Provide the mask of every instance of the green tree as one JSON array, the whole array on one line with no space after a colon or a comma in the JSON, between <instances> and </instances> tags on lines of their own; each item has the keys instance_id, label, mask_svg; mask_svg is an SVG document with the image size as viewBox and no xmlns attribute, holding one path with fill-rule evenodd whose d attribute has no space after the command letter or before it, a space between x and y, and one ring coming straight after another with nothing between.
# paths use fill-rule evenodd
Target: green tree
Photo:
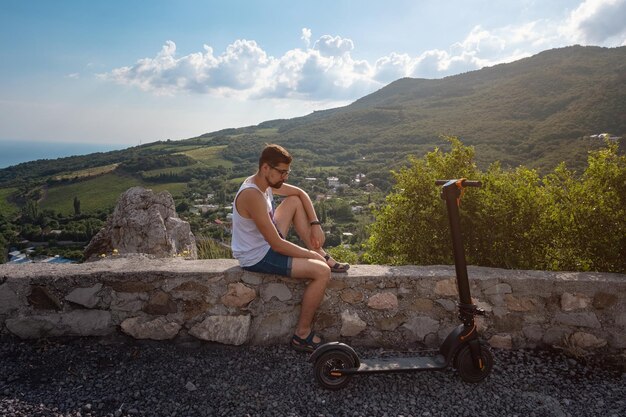
<instances>
[{"instance_id":1,"label":"green tree","mask_svg":"<svg viewBox=\"0 0 626 417\"><path fill-rule=\"evenodd\" d=\"M327 219L327 211L326 204L324 200L323 200L318 203L316 203L316 213L318 214L320 222L323 224L326 223Z\"/></svg>"},{"instance_id":2,"label":"green tree","mask_svg":"<svg viewBox=\"0 0 626 417\"><path fill-rule=\"evenodd\" d=\"M541 185L541 179L537 171L521 167L514 170L503 170L498 163L492 165L486 173L479 175L484 185L479 189L470 189L471 198L463 199L463 228L468 257L472 263L488 266L496 266L510 268L537 268L545 250L546 242L546 231L543 218L547 201L545 191Z\"/></svg>"},{"instance_id":3,"label":"green tree","mask_svg":"<svg viewBox=\"0 0 626 417\"><path fill-rule=\"evenodd\" d=\"M28 223L35 224L40 224L43 220L43 216L39 209L39 205L37 201L32 199L27 199L26 204L22 207L21 216L21 223L24 224Z\"/></svg>"},{"instance_id":4,"label":"green tree","mask_svg":"<svg viewBox=\"0 0 626 417\"><path fill-rule=\"evenodd\" d=\"M537 171L521 167L514 170L503 170L499 164L494 164L484 173L476 170L473 149L452 138L450 152L433 151L421 159L410 157L411 165L395 173L397 183L383 206L377 211L364 259L370 262L400 264L408 263L419 264L452 263L449 233L444 203L438 198L439 188L434 186L435 179L466 178L482 180L483 188L469 190L462 200L461 219L468 262L476 265L512 268L592 271L626 272L626 156L619 154L617 144L608 142L606 147L590 153L585 171L579 176L561 164L542 179Z\"/></svg>"},{"instance_id":5,"label":"green tree","mask_svg":"<svg viewBox=\"0 0 626 417\"><path fill-rule=\"evenodd\" d=\"M326 250L336 261L341 262L346 262L351 264L355 264L359 262L358 254L349 249L342 246L338 246L334 247L330 247Z\"/></svg>"},{"instance_id":6,"label":"green tree","mask_svg":"<svg viewBox=\"0 0 626 417\"><path fill-rule=\"evenodd\" d=\"M448 240L447 220L444 206L439 197L439 189L434 185L435 179L459 178L464 177L477 179L477 169L474 162L474 148L464 146L457 138L446 138L452 146L451 152L444 152L438 148L428 154L423 158L409 157L410 166L393 173L396 183L383 206L375 212L376 220L371 227L367 258L370 262L379 263L404 264L408 263L423 264L449 263L451 258Z\"/></svg>"},{"instance_id":7,"label":"green tree","mask_svg":"<svg viewBox=\"0 0 626 417\"><path fill-rule=\"evenodd\" d=\"M183 199L176 204L176 209L177 213L180 213L188 211L191 207L191 203L190 205L189 201Z\"/></svg>"},{"instance_id":8,"label":"green tree","mask_svg":"<svg viewBox=\"0 0 626 417\"><path fill-rule=\"evenodd\" d=\"M81 204L79 199L77 198L79 197L74 196L73 204L74 210L74 214L77 215L81 214L81 207L80 209Z\"/></svg>"},{"instance_id":9,"label":"green tree","mask_svg":"<svg viewBox=\"0 0 626 417\"><path fill-rule=\"evenodd\" d=\"M338 199L329 200L325 206L327 212L326 216L331 218L337 221L345 222L354 221L354 215L349 204L345 200L337 198Z\"/></svg>"},{"instance_id":10,"label":"green tree","mask_svg":"<svg viewBox=\"0 0 626 417\"><path fill-rule=\"evenodd\" d=\"M546 254L546 267L552 269L581 270L592 270L626 272L626 208L626 156L618 154L618 147L616 143L607 142L606 148L591 152L588 158L588 164L580 180L562 164L545 179L546 194L550 200L546 216L546 224L551 226L551 241Z\"/></svg>"}]
</instances>

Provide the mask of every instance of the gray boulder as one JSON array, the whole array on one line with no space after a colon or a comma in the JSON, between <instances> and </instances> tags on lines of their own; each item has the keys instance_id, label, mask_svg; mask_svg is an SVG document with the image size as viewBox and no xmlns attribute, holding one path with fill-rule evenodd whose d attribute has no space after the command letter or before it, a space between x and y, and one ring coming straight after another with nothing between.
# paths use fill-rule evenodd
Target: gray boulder
<instances>
[{"instance_id":1,"label":"gray boulder","mask_svg":"<svg viewBox=\"0 0 626 417\"><path fill-rule=\"evenodd\" d=\"M151 190L140 187L133 187L121 195L113 213L109 218L105 226L91 241L85 250L85 259L90 260L97 260L100 255L104 254L108 256L140 253L147 254L160 258L182 255L191 259L197 259L197 251L195 238L191 231L189 223L182 220L177 215L174 202L170 193L166 191L156 194Z\"/></svg>"},{"instance_id":2,"label":"gray boulder","mask_svg":"<svg viewBox=\"0 0 626 417\"><path fill-rule=\"evenodd\" d=\"M220 343L234 345L241 345L247 341L251 322L251 315L242 315L240 316L212 316L208 317L201 323L195 325L189 330L189 334L202 340L219 342Z\"/></svg>"},{"instance_id":3,"label":"gray boulder","mask_svg":"<svg viewBox=\"0 0 626 417\"><path fill-rule=\"evenodd\" d=\"M11 318L6 321L6 327L12 333L24 339L35 339L45 337L72 336L102 336L110 334L115 330L112 324L111 312L99 310L77 310L66 313L58 313L46 315L35 315L31 316Z\"/></svg>"}]
</instances>

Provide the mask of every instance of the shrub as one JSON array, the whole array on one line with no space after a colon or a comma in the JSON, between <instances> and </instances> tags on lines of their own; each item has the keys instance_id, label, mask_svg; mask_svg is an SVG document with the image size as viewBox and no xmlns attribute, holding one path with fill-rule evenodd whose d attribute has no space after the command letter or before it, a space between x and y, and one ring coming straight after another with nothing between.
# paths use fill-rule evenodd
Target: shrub
<instances>
[{"instance_id":1,"label":"shrub","mask_svg":"<svg viewBox=\"0 0 626 417\"><path fill-rule=\"evenodd\" d=\"M232 253L230 248L219 242L211 238L208 238L202 235L196 235L196 242L198 253L198 259L214 259L233 258Z\"/></svg>"},{"instance_id":2,"label":"shrub","mask_svg":"<svg viewBox=\"0 0 626 417\"><path fill-rule=\"evenodd\" d=\"M334 259L338 262L348 263L351 264L355 264L359 262L359 257L357 253L349 249L342 246L338 246L334 247L330 247L325 249L332 257Z\"/></svg>"},{"instance_id":3,"label":"shrub","mask_svg":"<svg viewBox=\"0 0 626 417\"><path fill-rule=\"evenodd\" d=\"M382 208L376 212L376 220L371 227L371 234L365 259L371 262L398 264L432 264L452 262L451 247L445 206L439 196L439 189L434 184L435 179L465 178L483 181L483 188L468 190L462 201L461 218L468 263L496 267L534 269L626 272L626 180L626 157L618 154L618 144L607 142L606 147L589 153L587 169L579 176L561 164L551 173L542 178L536 171L522 167L512 170L503 170L499 164L494 164L484 173L475 168L473 148L465 146L456 138L447 138L453 147L448 153L437 149L420 159L410 156L410 166L394 173L396 184Z\"/></svg>"}]
</instances>

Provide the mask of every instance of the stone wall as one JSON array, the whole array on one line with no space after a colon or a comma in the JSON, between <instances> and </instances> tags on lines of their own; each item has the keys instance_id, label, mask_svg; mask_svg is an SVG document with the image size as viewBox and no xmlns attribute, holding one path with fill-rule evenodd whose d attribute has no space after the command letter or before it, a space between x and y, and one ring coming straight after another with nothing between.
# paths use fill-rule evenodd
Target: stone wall
<instances>
[{"instance_id":1,"label":"stone wall","mask_svg":"<svg viewBox=\"0 0 626 417\"><path fill-rule=\"evenodd\" d=\"M195 338L235 345L287 343L295 326L305 281L242 271L234 260L149 259L143 255L76 265L29 264L0 266L0 334L12 333L22 338L65 336L107 336L123 332L135 338L163 340ZM488 312L478 320L483 337L495 347L514 348L556 345L584 354L590 352L619 352L626 349L626 275L615 274L524 271L469 267L471 290L476 303ZM316 319L315 328L328 340L341 340L353 345L396 347L436 346L458 323L456 308L457 292L453 266L401 267L354 265L347 274L334 274Z\"/></svg>"}]
</instances>

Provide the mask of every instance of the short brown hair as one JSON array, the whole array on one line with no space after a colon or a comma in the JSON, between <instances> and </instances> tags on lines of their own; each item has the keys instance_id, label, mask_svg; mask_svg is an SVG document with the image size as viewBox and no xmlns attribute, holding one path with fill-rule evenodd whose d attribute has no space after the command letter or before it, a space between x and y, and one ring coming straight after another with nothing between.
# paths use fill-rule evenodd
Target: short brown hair
<instances>
[{"instance_id":1,"label":"short brown hair","mask_svg":"<svg viewBox=\"0 0 626 417\"><path fill-rule=\"evenodd\" d=\"M281 163L287 164L291 164L293 158L286 149L279 145L275 144L266 144L266 145L261 154L259 161L259 170L263 164L266 163L271 166L276 166Z\"/></svg>"}]
</instances>

